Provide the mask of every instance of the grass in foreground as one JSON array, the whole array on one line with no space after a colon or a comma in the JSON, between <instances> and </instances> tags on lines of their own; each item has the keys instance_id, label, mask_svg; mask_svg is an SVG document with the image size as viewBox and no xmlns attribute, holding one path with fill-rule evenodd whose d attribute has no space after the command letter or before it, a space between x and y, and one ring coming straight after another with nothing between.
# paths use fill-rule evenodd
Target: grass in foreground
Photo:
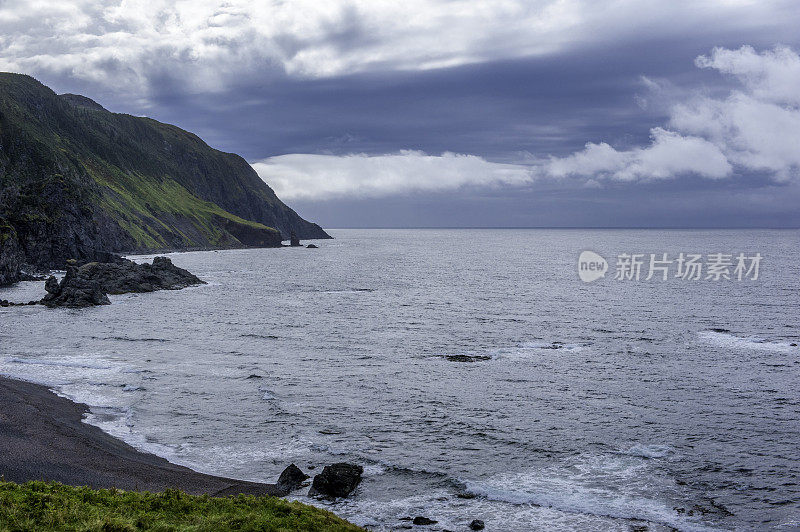
<instances>
[{"instance_id":1,"label":"grass in foreground","mask_svg":"<svg viewBox=\"0 0 800 532\"><path fill-rule=\"evenodd\" d=\"M357 531L361 529L322 509L273 497L240 496L227 498L188 495L178 490L169 490L163 493L127 492L116 490L96 490L85 487L76 487L47 482L32 482L21 484L0 481L0 531L48 531L59 530L123 532L141 530L174 531L220 531L224 530L261 531Z\"/></svg>"}]
</instances>

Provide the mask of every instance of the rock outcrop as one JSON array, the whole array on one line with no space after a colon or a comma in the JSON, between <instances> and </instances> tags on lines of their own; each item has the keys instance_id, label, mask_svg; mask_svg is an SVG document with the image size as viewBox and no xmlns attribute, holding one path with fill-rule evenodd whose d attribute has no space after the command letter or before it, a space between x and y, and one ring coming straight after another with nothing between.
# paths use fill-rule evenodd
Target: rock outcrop
<instances>
[{"instance_id":1,"label":"rock outcrop","mask_svg":"<svg viewBox=\"0 0 800 532\"><path fill-rule=\"evenodd\" d=\"M204 282L186 270L173 265L168 257L155 257L152 264L138 264L126 259L120 259L116 262L107 262L103 263L93 262L78 266L68 266L67 273L60 283L52 276L45 282L45 289L48 293L40 302L48 307L85 307L110 303L107 294L138 293L160 290L175 290L198 284L204 284Z\"/></svg>"},{"instance_id":2,"label":"rock outcrop","mask_svg":"<svg viewBox=\"0 0 800 532\"><path fill-rule=\"evenodd\" d=\"M281 492L287 494L299 488L309 476L304 473L293 463L292 463L282 472L276 485Z\"/></svg>"},{"instance_id":3,"label":"rock outcrop","mask_svg":"<svg viewBox=\"0 0 800 532\"><path fill-rule=\"evenodd\" d=\"M20 272L24 259L24 254L18 242L16 232L12 226L0 218L0 286L17 282L20 278Z\"/></svg>"},{"instance_id":4,"label":"rock outcrop","mask_svg":"<svg viewBox=\"0 0 800 532\"><path fill-rule=\"evenodd\" d=\"M357 465L345 463L337 463L332 465L324 467L322 472L314 477L312 485L309 491L309 496L316 497L346 497L353 492L361 481L363 472L363 467Z\"/></svg>"},{"instance_id":5,"label":"rock outcrop","mask_svg":"<svg viewBox=\"0 0 800 532\"><path fill-rule=\"evenodd\" d=\"M112 294L152 292L158 290L174 290L205 283L187 270L174 266L170 259L166 257L154 257L152 264L140 264L124 259L120 263L93 262L85 264L77 269L77 276L96 281L104 292Z\"/></svg>"},{"instance_id":6,"label":"rock outcrop","mask_svg":"<svg viewBox=\"0 0 800 532\"><path fill-rule=\"evenodd\" d=\"M68 307L77 308L111 304L107 294L100 288L100 284L95 280L80 276L76 267L69 267L65 276L60 283L52 276L46 281L45 288L48 293L40 302L49 307Z\"/></svg>"}]
</instances>

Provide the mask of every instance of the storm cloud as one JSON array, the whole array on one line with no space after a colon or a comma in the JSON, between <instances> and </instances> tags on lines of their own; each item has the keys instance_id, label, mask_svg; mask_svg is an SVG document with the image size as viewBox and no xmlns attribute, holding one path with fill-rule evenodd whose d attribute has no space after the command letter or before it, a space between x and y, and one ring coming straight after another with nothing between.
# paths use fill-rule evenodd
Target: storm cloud
<instances>
[{"instance_id":1,"label":"storm cloud","mask_svg":"<svg viewBox=\"0 0 800 532\"><path fill-rule=\"evenodd\" d=\"M111 110L152 117L194 131L215 148L243 155L269 184L304 215L328 226L402 226L407 225L534 226L651 226L800 225L797 208L800 129L798 123L800 8L791 0L622 1L607 3L573 0L420 1L244 2L133 0L106 2L91 0L21 2L0 2L0 70L28 73L60 92L85 93Z\"/></svg>"},{"instance_id":2,"label":"storm cloud","mask_svg":"<svg viewBox=\"0 0 800 532\"><path fill-rule=\"evenodd\" d=\"M800 178L800 108L800 56L788 47L780 47L759 53L748 45L735 50L716 48L710 54L697 57L695 64L701 68L710 68L735 77L740 86L721 99L702 95L693 96L672 106L668 123L670 131L657 126L651 130L652 142L647 146L619 152L607 143L589 143L584 150L564 158L553 158L543 167L546 173L558 176L581 176L595 179L610 178L622 180L659 179L691 174L714 179L728 177L735 172L765 172L778 182Z\"/></svg>"}]
</instances>

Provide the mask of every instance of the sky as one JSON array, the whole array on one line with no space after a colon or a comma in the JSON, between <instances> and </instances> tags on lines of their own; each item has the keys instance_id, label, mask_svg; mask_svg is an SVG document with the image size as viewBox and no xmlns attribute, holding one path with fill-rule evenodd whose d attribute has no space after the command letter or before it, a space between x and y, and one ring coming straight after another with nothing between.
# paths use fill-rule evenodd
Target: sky
<instances>
[{"instance_id":1,"label":"sky","mask_svg":"<svg viewBox=\"0 0 800 532\"><path fill-rule=\"evenodd\" d=\"M149 116L196 133L216 149L241 154L282 199L306 218L331 227L800 227L800 4L795 0L459 0L212 1L0 0L0 70L30 74L56 91L88 95L112 111Z\"/></svg>"}]
</instances>

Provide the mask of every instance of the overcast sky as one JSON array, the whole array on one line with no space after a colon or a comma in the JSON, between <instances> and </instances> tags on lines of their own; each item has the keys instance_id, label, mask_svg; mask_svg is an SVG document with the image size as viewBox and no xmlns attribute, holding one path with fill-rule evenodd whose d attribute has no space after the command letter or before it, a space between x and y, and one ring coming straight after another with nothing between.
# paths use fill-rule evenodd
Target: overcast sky
<instances>
[{"instance_id":1,"label":"overcast sky","mask_svg":"<svg viewBox=\"0 0 800 532\"><path fill-rule=\"evenodd\" d=\"M528 0L280 1L268 2L39 0L32 2L0 0L0 70L31 74L58 92L77 92L93 98L110 110L148 116L194 131L215 148L241 154L276 192L302 215L327 227L469 226L490 227L594 226L607 227L799 227L800 215L800 4L795 0Z\"/></svg>"}]
</instances>

